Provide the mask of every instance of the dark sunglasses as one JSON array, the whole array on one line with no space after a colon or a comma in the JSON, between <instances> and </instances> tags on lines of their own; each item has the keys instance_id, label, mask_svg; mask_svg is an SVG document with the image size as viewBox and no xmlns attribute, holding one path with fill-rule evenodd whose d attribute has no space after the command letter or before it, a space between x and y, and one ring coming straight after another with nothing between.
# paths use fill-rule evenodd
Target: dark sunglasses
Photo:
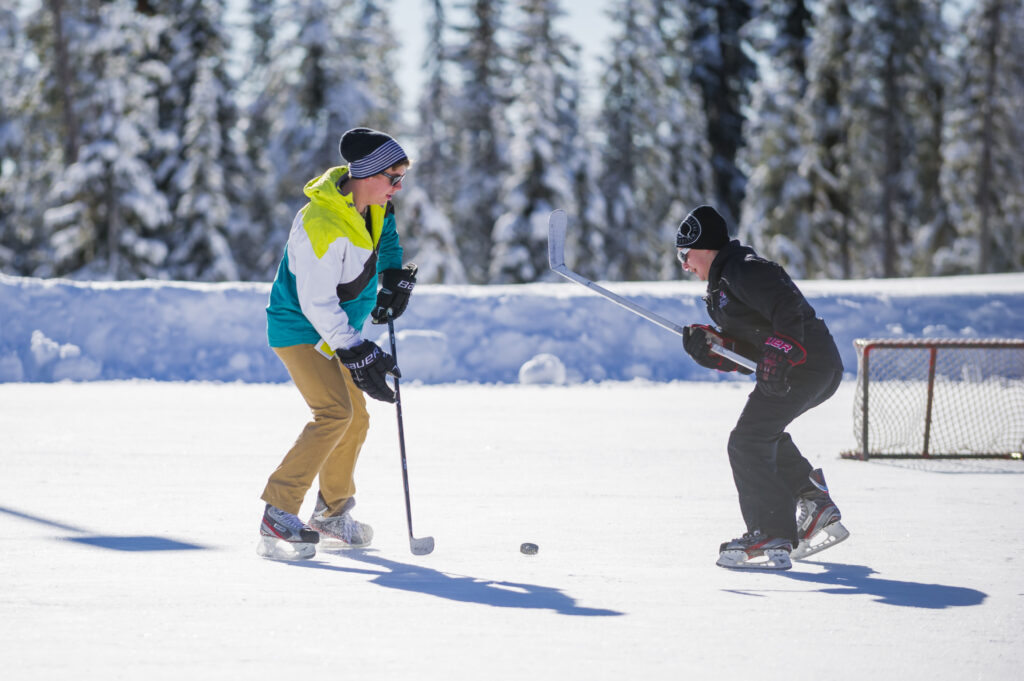
<instances>
[{"instance_id":1,"label":"dark sunglasses","mask_svg":"<svg viewBox=\"0 0 1024 681\"><path fill-rule=\"evenodd\" d=\"M686 265L690 249L677 249L677 258L681 265Z\"/></svg>"},{"instance_id":2,"label":"dark sunglasses","mask_svg":"<svg viewBox=\"0 0 1024 681\"><path fill-rule=\"evenodd\" d=\"M384 176L389 180L392 187L396 186L404 180L406 174L391 174L381 170L380 174Z\"/></svg>"}]
</instances>

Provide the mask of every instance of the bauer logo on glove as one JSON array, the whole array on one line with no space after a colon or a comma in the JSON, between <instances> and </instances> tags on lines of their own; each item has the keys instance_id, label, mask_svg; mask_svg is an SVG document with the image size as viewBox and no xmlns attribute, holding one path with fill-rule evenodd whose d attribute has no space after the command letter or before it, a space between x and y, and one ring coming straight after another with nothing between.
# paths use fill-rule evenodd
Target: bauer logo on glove
<instances>
[{"instance_id":1,"label":"bauer logo on glove","mask_svg":"<svg viewBox=\"0 0 1024 681\"><path fill-rule=\"evenodd\" d=\"M348 349L337 349L336 354L343 365L350 371L352 379L356 386L372 398L386 402L395 403L395 395L386 382L386 376L390 375L400 378L401 374L393 357L385 352L372 341L364 340L360 344Z\"/></svg>"},{"instance_id":2,"label":"bauer logo on glove","mask_svg":"<svg viewBox=\"0 0 1024 681\"><path fill-rule=\"evenodd\" d=\"M377 324L383 324L387 323L389 312L392 319L396 319L402 315L406 308L415 285L417 266L411 263L400 269L386 269L381 274L381 287L378 293L376 304L371 313L372 323Z\"/></svg>"},{"instance_id":3,"label":"bauer logo on glove","mask_svg":"<svg viewBox=\"0 0 1024 681\"><path fill-rule=\"evenodd\" d=\"M765 344L779 350L788 355L793 350L793 345L778 337L771 336L766 339Z\"/></svg>"},{"instance_id":4,"label":"bauer logo on glove","mask_svg":"<svg viewBox=\"0 0 1024 681\"><path fill-rule=\"evenodd\" d=\"M777 334L767 337L764 343L762 355L757 367L757 382L762 391L768 395L776 397L782 397L788 394L790 390L788 375L791 368L804 363L807 357L806 350L796 341L781 334Z\"/></svg>"}]
</instances>

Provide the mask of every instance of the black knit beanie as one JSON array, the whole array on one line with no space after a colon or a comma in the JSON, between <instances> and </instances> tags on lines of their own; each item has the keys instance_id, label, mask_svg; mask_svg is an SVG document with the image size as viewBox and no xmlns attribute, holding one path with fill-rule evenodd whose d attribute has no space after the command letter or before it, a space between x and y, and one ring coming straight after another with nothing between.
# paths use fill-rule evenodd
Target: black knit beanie
<instances>
[{"instance_id":1,"label":"black knit beanie","mask_svg":"<svg viewBox=\"0 0 1024 681\"><path fill-rule=\"evenodd\" d=\"M708 205L701 205L690 212L680 224L676 236L676 248L682 248L704 250L720 250L730 241L725 221L719 213L712 207Z\"/></svg>"}]
</instances>

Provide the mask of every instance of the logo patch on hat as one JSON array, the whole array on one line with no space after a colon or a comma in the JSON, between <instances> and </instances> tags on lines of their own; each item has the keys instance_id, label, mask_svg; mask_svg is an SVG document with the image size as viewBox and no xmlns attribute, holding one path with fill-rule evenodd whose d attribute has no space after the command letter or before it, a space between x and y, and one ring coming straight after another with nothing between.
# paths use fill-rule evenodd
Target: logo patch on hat
<instances>
[{"instance_id":1,"label":"logo patch on hat","mask_svg":"<svg viewBox=\"0 0 1024 681\"><path fill-rule=\"evenodd\" d=\"M694 243L700 238L702 231L701 225L698 219L691 212L680 224L677 233L676 244L677 248L684 248Z\"/></svg>"},{"instance_id":2,"label":"logo patch on hat","mask_svg":"<svg viewBox=\"0 0 1024 681\"><path fill-rule=\"evenodd\" d=\"M676 235L676 248L687 248L699 250L720 250L729 243L728 231L723 218L714 208L708 205L701 205L689 213L679 225Z\"/></svg>"}]
</instances>

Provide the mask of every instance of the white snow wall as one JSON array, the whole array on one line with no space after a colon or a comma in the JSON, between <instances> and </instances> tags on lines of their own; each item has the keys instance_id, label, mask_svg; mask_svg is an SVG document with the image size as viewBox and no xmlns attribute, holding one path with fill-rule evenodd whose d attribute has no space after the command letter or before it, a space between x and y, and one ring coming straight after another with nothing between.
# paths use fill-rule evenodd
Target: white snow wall
<instances>
[{"instance_id":1,"label":"white snow wall","mask_svg":"<svg viewBox=\"0 0 1024 681\"><path fill-rule=\"evenodd\" d=\"M280 382L289 378L265 341L265 309L270 284L198 284L179 282L84 282L0 276L0 382L133 379ZM577 285L545 283L513 286L418 286L406 314L397 321L399 362L407 379L426 383L467 382L516 382L521 365L542 352L554 355L565 365L567 382L614 380L750 380L700 369L684 354L679 338ZM807 281L798 283L818 313L830 325L850 376L856 372L854 338L981 337L1024 338L1024 274L866 281ZM670 319L683 323L706 322L700 282L603 283L609 288ZM386 328L367 324L363 334L387 348Z\"/></svg>"}]
</instances>

